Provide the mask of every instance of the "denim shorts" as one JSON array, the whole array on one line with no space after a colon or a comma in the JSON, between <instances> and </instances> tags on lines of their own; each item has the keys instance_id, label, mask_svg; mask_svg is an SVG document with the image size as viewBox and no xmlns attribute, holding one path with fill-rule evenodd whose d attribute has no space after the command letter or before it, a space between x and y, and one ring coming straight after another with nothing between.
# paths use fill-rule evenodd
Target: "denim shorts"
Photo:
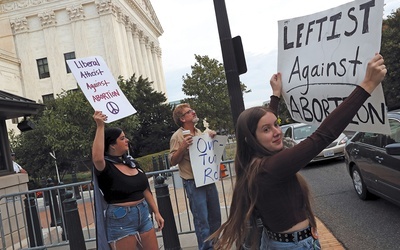
<instances>
[{"instance_id":1,"label":"denim shorts","mask_svg":"<svg viewBox=\"0 0 400 250\"><path fill-rule=\"evenodd\" d=\"M302 240L295 239L295 242L282 242L269 239L266 233L266 230L264 229L262 234L261 245L260 249L263 250L320 250L321 248L320 244L318 239L315 239L311 236Z\"/></svg>"},{"instance_id":2,"label":"denim shorts","mask_svg":"<svg viewBox=\"0 0 400 250\"><path fill-rule=\"evenodd\" d=\"M114 242L128 236L140 234L150 231L154 227L151 219L147 202L144 200L135 206L120 206L111 204L107 204L106 217L107 239L109 243Z\"/></svg>"}]
</instances>

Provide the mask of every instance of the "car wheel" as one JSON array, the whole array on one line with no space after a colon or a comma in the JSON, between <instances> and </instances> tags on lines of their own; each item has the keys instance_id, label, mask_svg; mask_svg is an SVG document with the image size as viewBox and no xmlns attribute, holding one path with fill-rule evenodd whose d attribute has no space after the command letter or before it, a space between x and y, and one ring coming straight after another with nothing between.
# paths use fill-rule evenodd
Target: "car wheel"
<instances>
[{"instance_id":1,"label":"car wheel","mask_svg":"<svg viewBox=\"0 0 400 250\"><path fill-rule=\"evenodd\" d=\"M365 184L363 180L359 169L355 166L354 166L352 170L352 175L353 185L355 190L357 194L360 199L365 200L369 199L371 195L370 194L367 189Z\"/></svg>"}]
</instances>

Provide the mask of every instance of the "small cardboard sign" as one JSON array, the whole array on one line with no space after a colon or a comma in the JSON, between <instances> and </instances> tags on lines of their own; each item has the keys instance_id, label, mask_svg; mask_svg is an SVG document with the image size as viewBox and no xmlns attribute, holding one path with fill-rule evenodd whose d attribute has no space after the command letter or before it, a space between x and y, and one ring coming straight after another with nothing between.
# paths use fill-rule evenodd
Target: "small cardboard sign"
<instances>
[{"instance_id":1,"label":"small cardboard sign","mask_svg":"<svg viewBox=\"0 0 400 250\"><path fill-rule=\"evenodd\" d=\"M67 60L67 63L85 96L94 109L97 110L102 111L108 118L106 122L109 123L136 113L136 111L119 87L102 57L98 56L89 57L69 60Z\"/></svg>"},{"instance_id":2,"label":"small cardboard sign","mask_svg":"<svg viewBox=\"0 0 400 250\"><path fill-rule=\"evenodd\" d=\"M192 169L194 176L196 187L200 187L206 185L214 183L220 179L220 164L221 160L226 144L227 140L227 136L223 136L217 135L212 139L207 133L202 135L193 137L193 144L189 148L189 152Z\"/></svg>"}]
</instances>

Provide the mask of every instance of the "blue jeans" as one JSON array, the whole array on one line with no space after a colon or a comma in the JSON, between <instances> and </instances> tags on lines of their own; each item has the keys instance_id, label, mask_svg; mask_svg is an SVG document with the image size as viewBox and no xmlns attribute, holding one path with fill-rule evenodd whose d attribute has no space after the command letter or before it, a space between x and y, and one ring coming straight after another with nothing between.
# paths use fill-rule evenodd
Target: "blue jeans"
<instances>
[{"instance_id":1,"label":"blue jeans","mask_svg":"<svg viewBox=\"0 0 400 250\"><path fill-rule=\"evenodd\" d=\"M183 184L189 201L190 207L193 217L198 246L200 250L213 249L212 242L208 241L204 241L221 226L221 214L218 193L215 183L196 188L194 180L183 180Z\"/></svg>"},{"instance_id":2,"label":"blue jeans","mask_svg":"<svg viewBox=\"0 0 400 250\"><path fill-rule=\"evenodd\" d=\"M298 240L296 235L295 238L295 242L282 242L269 239L269 238L264 228L262 235L261 244L260 249L263 250L320 250L321 248L320 244L318 239L315 239L311 236L303 240Z\"/></svg>"},{"instance_id":3,"label":"blue jeans","mask_svg":"<svg viewBox=\"0 0 400 250\"><path fill-rule=\"evenodd\" d=\"M151 219L147 202L144 200L135 206L119 206L111 204L107 205L106 215L107 239L109 243L117 241L127 236L141 234L150 231L153 227Z\"/></svg>"}]
</instances>

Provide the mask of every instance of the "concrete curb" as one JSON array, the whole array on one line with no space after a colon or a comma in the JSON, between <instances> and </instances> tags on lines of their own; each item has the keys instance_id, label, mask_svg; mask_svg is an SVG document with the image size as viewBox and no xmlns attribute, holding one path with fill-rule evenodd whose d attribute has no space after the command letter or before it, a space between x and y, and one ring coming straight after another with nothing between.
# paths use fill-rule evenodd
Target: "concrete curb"
<instances>
[{"instance_id":1,"label":"concrete curb","mask_svg":"<svg viewBox=\"0 0 400 250\"><path fill-rule=\"evenodd\" d=\"M318 232L320 239L321 248L325 250L343 250L345 249L342 245L336 238L328 228L317 218L317 224Z\"/></svg>"}]
</instances>

